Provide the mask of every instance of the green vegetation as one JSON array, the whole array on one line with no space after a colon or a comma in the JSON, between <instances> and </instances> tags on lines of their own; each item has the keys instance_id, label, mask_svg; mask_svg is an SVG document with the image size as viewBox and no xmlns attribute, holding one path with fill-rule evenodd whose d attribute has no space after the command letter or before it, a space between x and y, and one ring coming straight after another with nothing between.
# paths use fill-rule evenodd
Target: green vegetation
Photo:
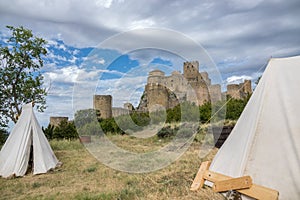
<instances>
[{"instance_id":1,"label":"green vegetation","mask_svg":"<svg viewBox=\"0 0 300 200\"><path fill-rule=\"evenodd\" d=\"M232 99L227 103L226 108L226 119L231 120L237 120L240 116L244 109L247 103L250 98L250 94L247 98L238 100L236 99Z\"/></svg>"},{"instance_id":2,"label":"green vegetation","mask_svg":"<svg viewBox=\"0 0 300 200\"><path fill-rule=\"evenodd\" d=\"M55 127L49 124L47 128L44 129L42 126L44 133L48 140L55 139L74 139L78 138L78 134L76 128L74 124L74 122L69 122L66 120L64 120L60 122L60 124L56 127Z\"/></svg>"},{"instance_id":3,"label":"green vegetation","mask_svg":"<svg viewBox=\"0 0 300 200\"><path fill-rule=\"evenodd\" d=\"M1 147L5 142L8 136L8 134L6 130L4 129L0 129L0 150L1 148Z\"/></svg>"},{"instance_id":4,"label":"green vegetation","mask_svg":"<svg viewBox=\"0 0 300 200\"><path fill-rule=\"evenodd\" d=\"M225 200L221 194L215 193L212 189L207 187L195 192L189 190L191 184L199 168L200 164L203 160L211 160L216 151L214 148L205 159L200 159L198 155L199 151L199 143L194 142L185 154L168 167L154 172L141 174L131 174L114 170L102 164L97 160L82 146L78 140L51 140L50 144L57 157L64 165L46 174L36 175L28 174L22 178L6 179L0 178L0 187L1 199L53 199L58 200L62 199L113 200L125 200L146 199L150 200L163 199L182 199L193 200L200 199L207 200L211 199L220 200ZM127 135L109 135L108 138L124 149L132 150L138 148L134 145L135 139ZM149 139L139 140L140 151L144 153L143 148L147 149L158 144L165 146L169 140L155 140Z\"/></svg>"},{"instance_id":5,"label":"green vegetation","mask_svg":"<svg viewBox=\"0 0 300 200\"><path fill-rule=\"evenodd\" d=\"M6 128L9 120L16 122L18 117L21 113L21 106L25 104L25 103L34 102L38 110L42 112L45 108L46 98L47 93L45 88L43 88L43 77L39 70L39 69L43 67L43 61L42 57L48 53L45 47L46 41L33 35L31 30L20 27L6 26L11 32L11 36L7 41L5 46L0 45L0 123L0 127Z\"/></svg>"}]
</instances>

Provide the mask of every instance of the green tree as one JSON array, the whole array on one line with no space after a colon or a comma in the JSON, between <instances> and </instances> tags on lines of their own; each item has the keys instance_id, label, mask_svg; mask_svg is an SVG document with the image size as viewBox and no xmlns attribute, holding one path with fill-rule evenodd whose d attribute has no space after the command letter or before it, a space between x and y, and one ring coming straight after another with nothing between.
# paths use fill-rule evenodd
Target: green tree
<instances>
[{"instance_id":1,"label":"green tree","mask_svg":"<svg viewBox=\"0 0 300 200\"><path fill-rule=\"evenodd\" d=\"M75 126L73 122L69 122L66 120L62 120L64 121L61 121L57 128L56 126L53 131L53 135L52 138L55 139L74 139L78 138L78 134Z\"/></svg>"},{"instance_id":2,"label":"green tree","mask_svg":"<svg viewBox=\"0 0 300 200\"><path fill-rule=\"evenodd\" d=\"M8 136L8 134L6 130L5 129L1 129L0 127L0 150L1 148L1 147L5 142Z\"/></svg>"},{"instance_id":3,"label":"green tree","mask_svg":"<svg viewBox=\"0 0 300 200\"><path fill-rule=\"evenodd\" d=\"M44 128L43 126L42 129L43 131L48 140L54 139L53 138L54 128L56 127L52 126L54 125L48 124L48 127Z\"/></svg>"},{"instance_id":4,"label":"green tree","mask_svg":"<svg viewBox=\"0 0 300 200\"><path fill-rule=\"evenodd\" d=\"M46 101L45 97L47 93L45 88L43 88L43 77L39 70L43 65L43 61L42 56L47 54L47 51L45 47L46 42L44 39L34 36L30 30L20 27L6 26L12 33L11 37L7 40L5 46L0 46L0 124L1 127L7 127L8 120L17 121L17 116L21 114L21 106L26 103L30 102L34 102L37 107L38 111L42 112L46 107L45 105Z\"/></svg>"},{"instance_id":5,"label":"green tree","mask_svg":"<svg viewBox=\"0 0 300 200\"><path fill-rule=\"evenodd\" d=\"M98 110L92 109L85 109L83 110L78 110L75 114L75 119L74 117L75 124L77 128L80 128L87 124L94 122L98 122L98 121L97 117L100 116L100 112Z\"/></svg>"},{"instance_id":6,"label":"green tree","mask_svg":"<svg viewBox=\"0 0 300 200\"><path fill-rule=\"evenodd\" d=\"M259 76L255 82L255 83L257 86L262 76Z\"/></svg>"}]
</instances>

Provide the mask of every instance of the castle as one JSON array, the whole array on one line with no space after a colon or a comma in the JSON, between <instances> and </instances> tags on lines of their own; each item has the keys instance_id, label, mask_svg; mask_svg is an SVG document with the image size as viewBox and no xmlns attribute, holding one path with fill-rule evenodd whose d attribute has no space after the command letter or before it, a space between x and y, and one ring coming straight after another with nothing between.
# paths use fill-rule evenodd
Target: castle
<instances>
[{"instance_id":1,"label":"castle","mask_svg":"<svg viewBox=\"0 0 300 200\"><path fill-rule=\"evenodd\" d=\"M158 69L150 72L148 77L146 86L136 111L145 112L150 112L162 108L167 109L172 108L182 102L187 101L191 102L198 106L202 105L206 102L215 102L224 99L226 95L230 95L232 98L241 99L252 93L251 80L246 80L240 84L233 84L227 85L227 92L223 93L221 91L221 86L218 84L212 84L207 72L199 72L199 61L183 62L183 74L177 71L172 72L171 76L165 76L165 73ZM100 110L100 117L105 119L122 115L127 114L133 111L134 107L129 103L124 104L124 108L112 108L112 97L109 95L94 95L94 109Z\"/></svg>"},{"instance_id":2,"label":"castle","mask_svg":"<svg viewBox=\"0 0 300 200\"><path fill-rule=\"evenodd\" d=\"M212 85L207 72L199 72L199 61L195 61L191 62L184 62L183 67L183 74L175 70L170 76L165 76L165 73L159 70L155 70L150 72L140 104L138 107L138 110L146 111L151 110L152 107L156 105L161 105L167 109L172 108L180 103L180 102L187 101L194 103L196 105L201 105L206 102L213 101L218 101L222 99L221 90L221 86L217 84L216 85Z\"/></svg>"}]
</instances>

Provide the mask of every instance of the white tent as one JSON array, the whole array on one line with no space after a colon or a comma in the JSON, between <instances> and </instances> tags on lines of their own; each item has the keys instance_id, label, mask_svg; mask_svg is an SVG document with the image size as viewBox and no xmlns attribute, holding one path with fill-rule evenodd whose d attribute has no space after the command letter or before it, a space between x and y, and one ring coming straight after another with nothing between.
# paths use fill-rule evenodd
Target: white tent
<instances>
[{"instance_id":1,"label":"white tent","mask_svg":"<svg viewBox=\"0 0 300 200\"><path fill-rule=\"evenodd\" d=\"M24 176L27 170L30 157L30 150L32 144L33 154L33 174L45 173L49 170L56 167L59 163L52 150L36 118L32 107L32 103L28 103L22 107L22 113L18 121L9 136L6 142L2 148L0 154L0 176L4 177L15 176Z\"/></svg>"},{"instance_id":2,"label":"white tent","mask_svg":"<svg viewBox=\"0 0 300 200\"><path fill-rule=\"evenodd\" d=\"M246 175L250 175L253 179L253 183L274 189L279 191L279 199L289 200L290 199L300 199L300 100L300 56L295 57L271 59L259 83L232 132L218 152L213 160L209 170L233 177L238 177Z\"/></svg>"}]
</instances>

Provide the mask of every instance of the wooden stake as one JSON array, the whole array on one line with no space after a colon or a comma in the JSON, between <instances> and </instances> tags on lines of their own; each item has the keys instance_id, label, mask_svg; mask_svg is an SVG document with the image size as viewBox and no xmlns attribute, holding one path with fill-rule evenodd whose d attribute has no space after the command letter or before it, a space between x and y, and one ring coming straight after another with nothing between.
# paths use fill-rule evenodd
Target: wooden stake
<instances>
[{"instance_id":1,"label":"wooden stake","mask_svg":"<svg viewBox=\"0 0 300 200\"><path fill-rule=\"evenodd\" d=\"M205 179L203 178L204 172L208 170L211 162L209 161L205 161L207 162L202 162L202 163L193 182L190 189L191 191L195 191L203 187Z\"/></svg>"},{"instance_id":2,"label":"wooden stake","mask_svg":"<svg viewBox=\"0 0 300 200\"><path fill-rule=\"evenodd\" d=\"M252 185L252 180L250 176L243 176L243 177L227 179L228 180L219 181L215 182L213 186L213 190L216 192L222 192L230 190L234 190L250 188Z\"/></svg>"}]
</instances>

